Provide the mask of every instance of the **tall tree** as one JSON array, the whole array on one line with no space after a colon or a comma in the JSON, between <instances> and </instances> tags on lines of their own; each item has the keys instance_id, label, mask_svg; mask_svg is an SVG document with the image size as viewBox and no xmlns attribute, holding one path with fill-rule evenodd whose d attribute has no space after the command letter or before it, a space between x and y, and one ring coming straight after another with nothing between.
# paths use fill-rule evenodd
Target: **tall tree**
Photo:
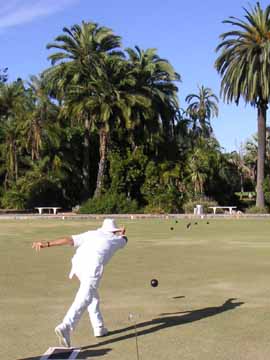
<instances>
[{"instance_id":1,"label":"tall tree","mask_svg":"<svg viewBox=\"0 0 270 360\"><path fill-rule=\"evenodd\" d=\"M154 49L149 49L145 51L137 50L127 49L129 56L127 60L114 56L106 57L100 62L96 72L92 71L89 75L89 81L83 86L74 86L74 91L70 92L70 100L67 105L77 111L85 111L91 115L92 126L98 131L100 139L100 159L97 180L97 184L94 196L99 196L103 188L104 177L110 136L115 130L127 133L133 145L133 151L139 143L152 142L154 136L160 136L161 130L167 140L173 132L173 121L175 117L177 106L176 87L172 81L178 80L179 76L168 62L158 57Z\"/></svg>"},{"instance_id":2,"label":"tall tree","mask_svg":"<svg viewBox=\"0 0 270 360\"><path fill-rule=\"evenodd\" d=\"M30 79L28 92L30 107L29 116L23 126L23 131L25 135L26 148L31 151L31 160L39 160L40 156L40 152L42 148L44 139L51 140L55 139L57 132L56 130L58 113L59 110L56 104L53 103L49 97L46 87L45 80L37 76L31 76Z\"/></svg>"},{"instance_id":3,"label":"tall tree","mask_svg":"<svg viewBox=\"0 0 270 360\"><path fill-rule=\"evenodd\" d=\"M151 104L149 109L151 112L143 113L139 110L136 114L136 108L134 108L134 118L133 129L135 137L141 141L145 141L145 135L148 142L155 139L154 133L158 134L162 133L167 142L174 137L175 123L179 107L177 93L178 89L174 82L182 80L180 76L174 69L168 60L159 57L157 53L156 49L150 48L142 51L137 45L134 49L130 48L126 49L128 56L128 61L131 67L131 71L135 81L134 86L135 91L149 100Z\"/></svg>"},{"instance_id":4,"label":"tall tree","mask_svg":"<svg viewBox=\"0 0 270 360\"><path fill-rule=\"evenodd\" d=\"M98 170L96 187L94 195L96 198L102 193L104 186L104 178L106 169L108 149L111 134L116 129L129 129L132 125L132 108L148 110L151 104L145 97L141 95L133 88L134 80L127 63L120 58L114 57L107 57L99 64L98 71L94 72L92 71L88 78L88 82L80 85L75 84L70 87L66 99L65 107L66 111L76 117L84 113L89 115L91 120L90 129L97 132L99 136L99 148L100 156Z\"/></svg>"},{"instance_id":5,"label":"tall tree","mask_svg":"<svg viewBox=\"0 0 270 360\"><path fill-rule=\"evenodd\" d=\"M207 138L199 137L195 145L189 152L186 163L187 179L192 184L193 188L193 195L197 196L201 196L205 194L205 186L207 182L214 176L216 166L219 162L220 158L220 148L219 144L215 138Z\"/></svg>"},{"instance_id":6,"label":"tall tree","mask_svg":"<svg viewBox=\"0 0 270 360\"><path fill-rule=\"evenodd\" d=\"M120 37L114 34L111 29L104 27L100 27L97 23L83 22L81 25L73 25L70 29L65 27L62 35L56 37L54 42L47 45L47 49L57 49L60 50L49 56L53 66L45 72L45 76L48 77L52 85L52 90L60 100L66 100L66 94L74 94L81 87L85 87L91 79L92 74L100 72L100 65L107 56L120 56L119 48L121 44ZM84 124L84 158L83 175L84 197L89 197L89 172L90 166L89 162L90 156L89 150L90 144L91 114L85 109L81 108L80 115L76 120Z\"/></svg>"},{"instance_id":7,"label":"tall tree","mask_svg":"<svg viewBox=\"0 0 270 360\"><path fill-rule=\"evenodd\" d=\"M236 29L220 35L221 43L217 46L216 51L221 51L215 63L215 67L222 78L221 83L221 92L224 98L228 103L233 101L238 105L241 96L247 104L248 103L257 108L258 135L258 154L257 177L257 189L256 206L263 208L265 203L263 188L263 184L265 173L265 150L266 128L266 116L270 95L270 5L263 10L258 2L254 7L248 10L244 7L245 16L245 20L233 17L231 17L223 22L237 28Z\"/></svg>"},{"instance_id":8,"label":"tall tree","mask_svg":"<svg viewBox=\"0 0 270 360\"><path fill-rule=\"evenodd\" d=\"M210 121L212 117L218 117L218 97L213 93L211 89L203 86L202 86L197 89L199 90L198 94L190 94L186 97L185 101L189 104L187 108L187 112L190 116L194 122L193 126L194 130L197 128L197 120L199 123L200 131L203 136L209 138L213 132Z\"/></svg>"},{"instance_id":9,"label":"tall tree","mask_svg":"<svg viewBox=\"0 0 270 360\"><path fill-rule=\"evenodd\" d=\"M252 181L253 173L253 172L251 168L246 164L245 157L242 151L236 152L238 151L234 151L228 154L227 153L227 158L228 162L232 164L236 167L239 174L240 180L240 187L239 191L244 192L244 185L245 179L251 179Z\"/></svg>"}]
</instances>

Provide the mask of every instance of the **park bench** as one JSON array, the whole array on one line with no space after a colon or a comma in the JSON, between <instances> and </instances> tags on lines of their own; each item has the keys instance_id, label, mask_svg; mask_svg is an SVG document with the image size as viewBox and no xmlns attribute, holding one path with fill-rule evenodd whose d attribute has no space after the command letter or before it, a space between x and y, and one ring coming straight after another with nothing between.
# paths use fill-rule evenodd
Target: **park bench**
<instances>
[{"instance_id":1,"label":"park bench","mask_svg":"<svg viewBox=\"0 0 270 360\"><path fill-rule=\"evenodd\" d=\"M225 209L223 210L227 209L229 210L229 214L233 214L233 210L238 208L235 206L213 206L208 208L212 209L214 214L216 214L216 210L219 209Z\"/></svg>"},{"instance_id":2,"label":"park bench","mask_svg":"<svg viewBox=\"0 0 270 360\"><path fill-rule=\"evenodd\" d=\"M57 210L62 208L58 207L35 207L36 211L37 209L40 215L41 214L45 211L48 210L49 214L51 210L53 212L53 214L57 214Z\"/></svg>"}]
</instances>

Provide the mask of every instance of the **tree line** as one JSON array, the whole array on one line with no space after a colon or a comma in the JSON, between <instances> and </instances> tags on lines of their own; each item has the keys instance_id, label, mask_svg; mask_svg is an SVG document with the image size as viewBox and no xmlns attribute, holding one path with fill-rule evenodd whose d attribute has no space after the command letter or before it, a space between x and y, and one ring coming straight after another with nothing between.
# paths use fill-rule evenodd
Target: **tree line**
<instances>
[{"instance_id":1,"label":"tree line","mask_svg":"<svg viewBox=\"0 0 270 360\"><path fill-rule=\"evenodd\" d=\"M121 38L110 29L92 22L86 22L67 28L48 45L50 67L37 76L31 76L27 82L20 79L9 83L7 68L0 70L0 204L2 208L30 209L39 205L58 205L68 209L80 204L83 212L181 212L199 202L240 203L236 193L256 190L256 208L263 209L268 203L268 171L266 113L269 100L269 57L270 31L269 6L263 11L258 3L249 11L245 9L245 20L231 18L225 22L240 29L222 34L215 66L221 77L221 94L226 101L238 103L240 98L258 108L258 135L246 144L242 152L225 153L215 137L211 124L211 119L218 116L218 98L211 89L203 85L198 87L198 91L186 96L186 109L181 108L178 99L178 88L181 77L167 59L160 57L156 49L122 48Z\"/></svg>"}]
</instances>

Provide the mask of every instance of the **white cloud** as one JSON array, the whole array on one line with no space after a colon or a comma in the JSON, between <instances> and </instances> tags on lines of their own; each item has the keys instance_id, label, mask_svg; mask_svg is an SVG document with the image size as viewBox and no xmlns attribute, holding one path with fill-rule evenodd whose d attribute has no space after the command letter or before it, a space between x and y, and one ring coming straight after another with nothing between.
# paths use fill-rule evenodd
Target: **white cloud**
<instances>
[{"instance_id":1,"label":"white cloud","mask_svg":"<svg viewBox=\"0 0 270 360\"><path fill-rule=\"evenodd\" d=\"M9 2L6 2L5 5L1 5L0 12L0 29L4 29L10 27L22 24L33 21L37 18L47 16L63 9L66 7L72 5L79 0L9 0Z\"/></svg>"}]
</instances>

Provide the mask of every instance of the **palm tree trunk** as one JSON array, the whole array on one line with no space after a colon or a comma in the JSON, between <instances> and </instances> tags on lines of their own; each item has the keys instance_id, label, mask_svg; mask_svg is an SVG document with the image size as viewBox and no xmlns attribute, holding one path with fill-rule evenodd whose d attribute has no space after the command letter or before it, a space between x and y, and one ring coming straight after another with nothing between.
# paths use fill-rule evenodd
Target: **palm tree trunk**
<instances>
[{"instance_id":1,"label":"palm tree trunk","mask_svg":"<svg viewBox=\"0 0 270 360\"><path fill-rule=\"evenodd\" d=\"M90 176L89 171L90 173L90 120L87 118L84 123L84 130L83 151L83 199L87 199L90 195L90 191L89 186L90 188L89 180Z\"/></svg>"},{"instance_id":2,"label":"palm tree trunk","mask_svg":"<svg viewBox=\"0 0 270 360\"><path fill-rule=\"evenodd\" d=\"M257 183L256 190L257 194L256 199L256 206L260 208L262 208L265 206L265 202L263 188L264 175L265 165L265 160L266 138L266 118L267 104L262 102L261 101L258 105L258 149L257 172Z\"/></svg>"},{"instance_id":3,"label":"palm tree trunk","mask_svg":"<svg viewBox=\"0 0 270 360\"><path fill-rule=\"evenodd\" d=\"M101 130L99 135L100 137L100 158L98 172L96 187L95 194L94 192L94 197L96 198L100 196L103 188L105 171L106 167L107 149L108 137L106 131L102 130Z\"/></svg>"}]
</instances>

